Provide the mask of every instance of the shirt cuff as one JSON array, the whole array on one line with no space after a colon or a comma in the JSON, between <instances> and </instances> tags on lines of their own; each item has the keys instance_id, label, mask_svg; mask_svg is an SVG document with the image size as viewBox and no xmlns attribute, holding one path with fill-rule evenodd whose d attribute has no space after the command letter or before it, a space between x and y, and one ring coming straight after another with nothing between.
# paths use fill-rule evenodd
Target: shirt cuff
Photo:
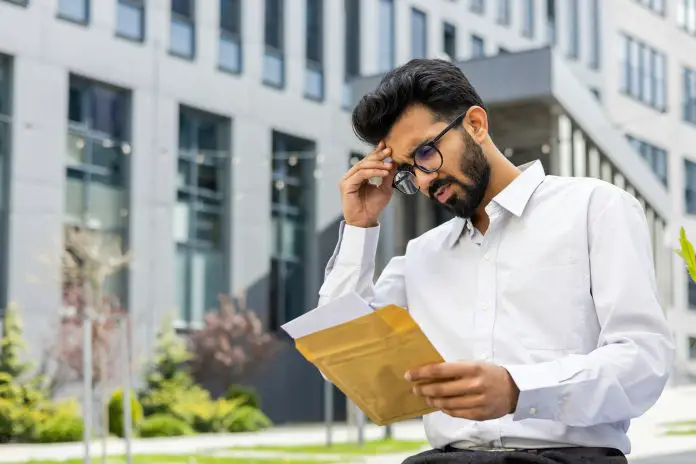
<instances>
[{"instance_id":1,"label":"shirt cuff","mask_svg":"<svg viewBox=\"0 0 696 464\"><path fill-rule=\"evenodd\" d=\"M517 421L525 419L543 419L559 421L565 396L563 392L564 387L561 383L562 367L556 362L535 364L504 366L519 389L519 395L516 408L513 414L513 420Z\"/></svg>"},{"instance_id":2,"label":"shirt cuff","mask_svg":"<svg viewBox=\"0 0 696 464\"><path fill-rule=\"evenodd\" d=\"M376 255L378 243L380 226L365 228L348 225L344 223L341 228L338 253L336 257L335 264L340 265L359 266L367 262L373 262Z\"/></svg>"}]
</instances>

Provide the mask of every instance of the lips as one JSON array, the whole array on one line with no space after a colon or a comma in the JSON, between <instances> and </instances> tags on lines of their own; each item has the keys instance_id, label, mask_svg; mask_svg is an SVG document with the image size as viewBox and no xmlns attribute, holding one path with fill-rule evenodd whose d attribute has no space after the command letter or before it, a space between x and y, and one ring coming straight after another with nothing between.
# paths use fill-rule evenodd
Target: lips
<instances>
[{"instance_id":1,"label":"lips","mask_svg":"<svg viewBox=\"0 0 696 464\"><path fill-rule=\"evenodd\" d=\"M452 193L452 191L451 184L447 184L437 189L434 196L441 204L445 204L450 197Z\"/></svg>"}]
</instances>

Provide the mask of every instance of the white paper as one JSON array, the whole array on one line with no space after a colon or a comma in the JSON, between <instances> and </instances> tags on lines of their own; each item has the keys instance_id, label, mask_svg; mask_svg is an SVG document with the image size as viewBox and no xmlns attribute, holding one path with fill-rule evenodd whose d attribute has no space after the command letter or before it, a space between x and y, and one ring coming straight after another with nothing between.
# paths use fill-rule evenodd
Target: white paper
<instances>
[{"instance_id":1,"label":"white paper","mask_svg":"<svg viewBox=\"0 0 696 464\"><path fill-rule=\"evenodd\" d=\"M347 322L371 313L373 310L370 305L355 292L351 292L328 303L318 307L281 326L294 340L310 334Z\"/></svg>"}]
</instances>

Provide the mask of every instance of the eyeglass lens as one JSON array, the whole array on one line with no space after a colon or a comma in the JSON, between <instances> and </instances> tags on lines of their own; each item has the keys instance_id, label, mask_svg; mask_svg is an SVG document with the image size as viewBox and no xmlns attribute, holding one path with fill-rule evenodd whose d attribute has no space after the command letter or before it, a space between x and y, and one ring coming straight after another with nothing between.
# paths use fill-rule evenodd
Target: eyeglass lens
<instances>
[{"instance_id":1,"label":"eyeglass lens","mask_svg":"<svg viewBox=\"0 0 696 464\"><path fill-rule=\"evenodd\" d=\"M434 172L440 169L443 161L437 148L430 144L426 144L417 149L414 157L415 165L427 172Z\"/></svg>"}]
</instances>

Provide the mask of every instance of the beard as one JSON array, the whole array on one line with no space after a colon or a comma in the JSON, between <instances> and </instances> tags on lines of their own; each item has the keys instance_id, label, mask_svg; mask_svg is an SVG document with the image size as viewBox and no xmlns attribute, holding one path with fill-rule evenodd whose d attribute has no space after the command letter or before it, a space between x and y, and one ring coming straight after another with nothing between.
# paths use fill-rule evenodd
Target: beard
<instances>
[{"instance_id":1,"label":"beard","mask_svg":"<svg viewBox=\"0 0 696 464\"><path fill-rule=\"evenodd\" d=\"M430 198L437 203L440 204L434 196L439 188L448 185L455 187L454 191L443 205L456 216L466 219L473 217L483 200L490 178L490 167L481 148L466 131L462 131L465 143L464 151L460 154L460 173L470 181L466 183L449 176L439 179L432 183L429 189Z\"/></svg>"}]
</instances>

